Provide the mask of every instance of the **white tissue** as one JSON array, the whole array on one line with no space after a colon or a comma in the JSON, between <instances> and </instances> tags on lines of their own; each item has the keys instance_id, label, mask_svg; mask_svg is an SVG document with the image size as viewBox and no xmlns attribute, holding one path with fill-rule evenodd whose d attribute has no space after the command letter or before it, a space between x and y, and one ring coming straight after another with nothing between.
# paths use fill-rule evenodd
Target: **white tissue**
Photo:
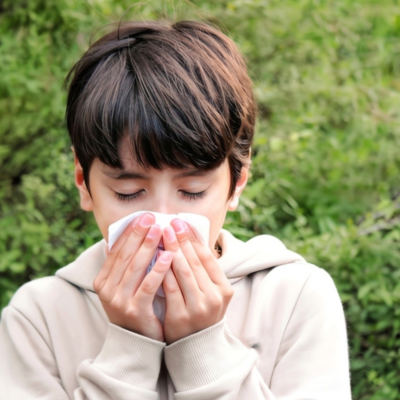
<instances>
[{"instance_id":1,"label":"white tissue","mask_svg":"<svg viewBox=\"0 0 400 400\"><path fill-rule=\"evenodd\" d=\"M154 215L156 219L156 223L163 229L171 224L170 223L174 218L178 218L190 224L190 225L195 231L198 236L208 245L210 222L205 216L191 213L168 214L146 211L139 211L125 217L110 225L108 229L108 246L110 251L111 249L119 237L130 223L138 216L144 213L150 213Z\"/></svg>"},{"instance_id":2,"label":"white tissue","mask_svg":"<svg viewBox=\"0 0 400 400\"><path fill-rule=\"evenodd\" d=\"M156 220L155 222L163 229L170 225L170 223L173 219L178 218L188 223L194 230L199 239L203 241L207 246L209 241L209 237L210 221L205 216L191 213L165 214L148 211L138 211L127 216L110 225L108 229L108 246L110 251L111 249L119 237L124 231L129 224L131 222L137 217L144 213L150 213L154 215ZM158 250L157 250L151 262L146 271L146 274L150 272L157 260ZM164 297L164 291L161 285L156 295ZM158 248L162 249L161 244Z\"/></svg>"}]
</instances>

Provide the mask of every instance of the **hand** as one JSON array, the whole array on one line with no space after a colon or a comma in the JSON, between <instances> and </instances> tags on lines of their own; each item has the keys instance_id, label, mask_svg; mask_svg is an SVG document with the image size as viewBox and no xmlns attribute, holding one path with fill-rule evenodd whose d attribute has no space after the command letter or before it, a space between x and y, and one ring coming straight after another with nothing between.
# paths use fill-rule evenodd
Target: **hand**
<instances>
[{"instance_id":1,"label":"hand","mask_svg":"<svg viewBox=\"0 0 400 400\"><path fill-rule=\"evenodd\" d=\"M154 225L155 219L154 215L146 213L138 217L125 230L108 254L100 272L94 281L94 288L97 293L110 322L123 328L158 341L164 341L163 327L154 312L152 303L157 290L162 283L166 273L170 269L173 253L165 251L161 254L150 273L145 276L146 270L157 250L162 234L160 226Z\"/></svg>"},{"instance_id":2,"label":"hand","mask_svg":"<svg viewBox=\"0 0 400 400\"><path fill-rule=\"evenodd\" d=\"M184 222L178 219L174 219L169 227L165 228L163 234L163 242L166 250L173 252L172 268L167 271L163 283L166 299L166 311L164 323L164 334L168 345L180 339L207 328L217 323L223 319L228 305L233 295L234 291L210 249L198 239L192 229Z\"/></svg>"}]
</instances>

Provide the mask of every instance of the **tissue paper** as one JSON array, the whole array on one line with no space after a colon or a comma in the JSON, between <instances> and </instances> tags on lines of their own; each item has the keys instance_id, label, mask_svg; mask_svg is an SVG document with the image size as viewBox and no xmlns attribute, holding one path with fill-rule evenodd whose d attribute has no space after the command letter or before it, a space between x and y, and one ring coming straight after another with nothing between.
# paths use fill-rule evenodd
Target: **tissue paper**
<instances>
[{"instance_id":1,"label":"tissue paper","mask_svg":"<svg viewBox=\"0 0 400 400\"><path fill-rule=\"evenodd\" d=\"M136 218L145 213L150 213L154 215L156 220L155 223L159 224L162 229L170 225L170 223L174 218L178 218L188 223L193 228L200 240L203 240L208 246L209 238L210 221L205 216L191 213L165 214L148 211L138 211L127 216L110 225L108 229L108 246L110 251L111 249L119 237L130 223ZM151 262L146 271L146 274L149 273L157 260L158 250L157 250ZM164 297L164 292L162 287L160 286L157 295ZM161 245L159 245L159 249L163 249Z\"/></svg>"}]
</instances>

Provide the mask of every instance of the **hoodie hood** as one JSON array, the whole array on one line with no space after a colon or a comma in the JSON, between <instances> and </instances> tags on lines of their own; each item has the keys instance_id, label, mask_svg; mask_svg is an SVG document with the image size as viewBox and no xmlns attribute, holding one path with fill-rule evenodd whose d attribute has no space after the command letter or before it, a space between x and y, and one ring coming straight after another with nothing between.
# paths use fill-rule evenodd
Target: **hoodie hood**
<instances>
[{"instance_id":1,"label":"hoodie hood","mask_svg":"<svg viewBox=\"0 0 400 400\"><path fill-rule=\"evenodd\" d=\"M297 254L287 249L283 243L278 239L269 235L261 235L253 238L246 242L239 240L226 230L222 229L218 238L218 241L222 249L222 256L217 260L220 266L229 280L231 284L235 283L250 274L259 271L295 262L305 263L304 258ZM56 272L57 276L81 288L93 291L93 282L106 259L106 250L107 244L104 239L83 252L75 261Z\"/></svg>"}]
</instances>

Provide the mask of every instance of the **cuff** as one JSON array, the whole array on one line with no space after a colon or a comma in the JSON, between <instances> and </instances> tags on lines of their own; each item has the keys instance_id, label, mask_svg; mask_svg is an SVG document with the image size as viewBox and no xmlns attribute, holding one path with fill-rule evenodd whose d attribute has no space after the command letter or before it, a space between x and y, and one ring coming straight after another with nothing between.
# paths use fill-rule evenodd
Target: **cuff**
<instances>
[{"instance_id":1,"label":"cuff","mask_svg":"<svg viewBox=\"0 0 400 400\"><path fill-rule=\"evenodd\" d=\"M224 319L218 323L208 328L173 343L165 348L164 352L165 362L170 375L177 392L191 390L208 384L215 381L238 366L244 359L250 350L243 345L238 339L234 337L225 324Z\"/></svg>"},{"instance_id":2,"label":"cuff","mask_svg":"<svg viewBox=\"0 0 400 400\"><path fill-rule=\"evenodd\" d=\"M106 340L101 351L94 361L92 366L115 379L143 389L151 390L155 391L160 370L163 350L166 344L132 332L119 327L113 324L109 324Z\"/></svg>"}]
</instances>

